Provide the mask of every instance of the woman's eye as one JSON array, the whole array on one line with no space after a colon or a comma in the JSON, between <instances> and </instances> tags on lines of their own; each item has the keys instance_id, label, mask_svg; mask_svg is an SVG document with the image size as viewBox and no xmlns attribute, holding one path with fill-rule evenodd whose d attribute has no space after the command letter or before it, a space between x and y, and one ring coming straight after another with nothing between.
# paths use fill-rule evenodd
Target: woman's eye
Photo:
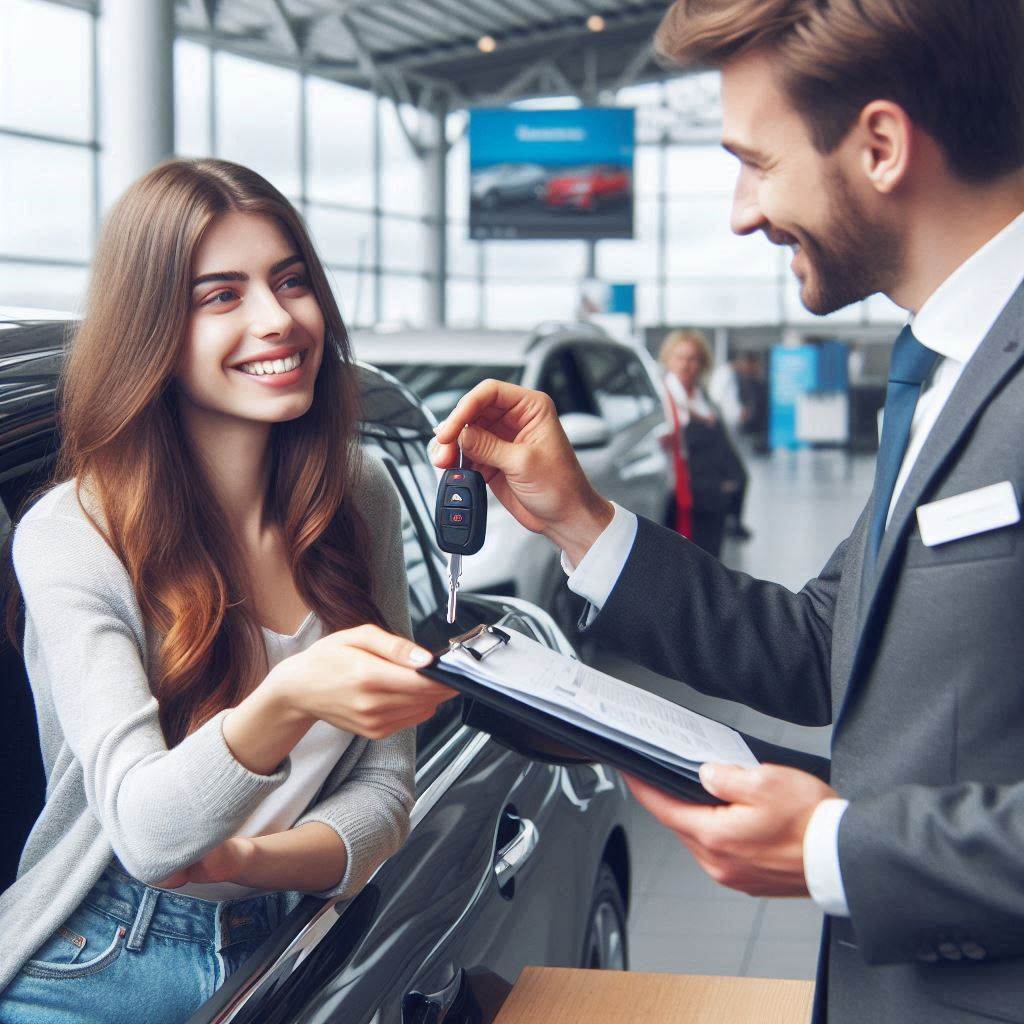
<instances>
[{"instance_id":1,"label":"woman's eye","mask_svg":"<svg viewBox=\"0 0 1024 1024\"><path fill-rule=\"evenodd\" d=\"M238 297L235 292L231 290L224 290L216 293L208 298L202 305L217 304L225 304L233 300Z\"/></svg>"},{"instance_id":2,"label":"woman's eye","mask_svg":"<svg viewBox=\"0 0 1024 1024\"><path fill-rule=\"evenodd\" d=\"M288 285L292 285L297 288L307 287L310 284L308 276L304 275L293 275L282 282L281 286L282 288Z\"/></svg>"}]
</instances>

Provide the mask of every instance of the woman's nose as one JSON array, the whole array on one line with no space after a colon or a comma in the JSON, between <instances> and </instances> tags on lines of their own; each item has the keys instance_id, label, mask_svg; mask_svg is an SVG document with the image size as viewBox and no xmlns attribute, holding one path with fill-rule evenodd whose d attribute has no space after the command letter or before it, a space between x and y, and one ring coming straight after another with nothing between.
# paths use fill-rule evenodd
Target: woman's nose
<instances>
[{"instance_id":1,"label":"woman's nose","mask_svg":"<svg viewBox=\"0 0 1024 1024\"><path fill-rule=\"evenodd\" d=\"M254 302L251 326L251 332L258 337L288 336L294 319L270 289L260 289L253 296Z\"/></svg>"}]
</instances>

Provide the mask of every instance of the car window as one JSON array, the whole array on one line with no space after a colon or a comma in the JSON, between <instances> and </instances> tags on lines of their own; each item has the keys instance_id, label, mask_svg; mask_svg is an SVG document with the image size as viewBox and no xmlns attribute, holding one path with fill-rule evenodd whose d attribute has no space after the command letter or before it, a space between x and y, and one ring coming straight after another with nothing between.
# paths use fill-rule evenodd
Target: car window
<instances>
[{"instance_id":1,"label":"car window","mask_svg":"<svg viewBox=\"0 0 1024 1024\"><path fill-rule=\"evenodd\" d=\"M538 388L553 398L558 416L572 413L583 413L595 415L600 413L580 372L572 352L569 348L560 348L550 354L543 364L538 381Z\"/></svg>"},{"instance_id":2,"label":"car window","mask_svg":"<svg viewBox=\"0 0 1024 1024\"><path fill-rule=\"evenodd\" d=\"M575 350L582 370L591 389L600 414L614 430L629 426L659 407L658 398L640 361L626 350L610 346L582 345Z\"/></svg>"},{"instance_id":3,"label":"car window","mask_svg":"<svg viewBox=\"0 0 1024 1024\"><path fill-rule=\"evenodd\" d=\"M523 371L522 367L517 365L485 364L414 363L398 364L376 363L381 369L402 381L427 407L438 420L446 418L463 395L485 379L491 378L514 384L520 383Z\"/></svg>"}]
</instances>

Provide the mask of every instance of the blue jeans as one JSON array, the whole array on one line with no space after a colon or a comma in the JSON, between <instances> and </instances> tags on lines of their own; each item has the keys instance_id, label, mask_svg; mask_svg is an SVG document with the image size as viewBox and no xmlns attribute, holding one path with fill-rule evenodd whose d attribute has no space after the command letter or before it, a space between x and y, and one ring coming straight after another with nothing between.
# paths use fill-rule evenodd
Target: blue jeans
<instances>
[{"instance_id":1,"label":"blue jeans","mask_svg":"<svg viewBox=\"0 0 1024 1024\"><path fill-rule=\"evenodd\" d=\"M275 928L283 916L283 894L274 893L220 903L145 886L112 864L61 928L45 942L0 997L0 1022L12 1024L180 1024L199 1008Z\"/></svg>"}]
</instances>

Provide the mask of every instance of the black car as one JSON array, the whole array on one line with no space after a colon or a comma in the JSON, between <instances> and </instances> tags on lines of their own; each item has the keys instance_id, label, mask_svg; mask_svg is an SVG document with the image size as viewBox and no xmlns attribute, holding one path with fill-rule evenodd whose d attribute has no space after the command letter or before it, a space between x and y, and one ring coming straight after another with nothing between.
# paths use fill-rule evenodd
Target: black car
<instances>
[{"instance_id":1,"label":"black car","mask_svg":"<svg viewBox=\"0 0 1024 1024\"><path fill-rule=\"evenodd\" d=\"M347 903L306 897L275 933L189 1022L237 1021L372 1024L435 1024L490 1020L524 965L627 968L626 913L629 901L630 862L624 785L615 773L599 765L554 766L530 761L464 724L461 697L440 706L436 715L419 728L413 829L406 845L378 870L360 895ZM445 623L444 561L433 539L431 508L438 480L424 448L433 424L413 395L393 378L361 364L362 443L383 460L402 498L404 544L416 641L432 650L478 623L505 623L568 655L573 649L548 615L533 604L512 598L464 594L454 628ZM55 448L54 396L64 337L74 324L56 322L0 323L0 541L26 498L50 472ZM0 757L0 772L13 782L3 795L0 819L4 840L0 887L11 884L22 845L43 801L44 783L30 691L18 654L2 645L0 709L7 739Z\"/></svg>"}]
</instances>

